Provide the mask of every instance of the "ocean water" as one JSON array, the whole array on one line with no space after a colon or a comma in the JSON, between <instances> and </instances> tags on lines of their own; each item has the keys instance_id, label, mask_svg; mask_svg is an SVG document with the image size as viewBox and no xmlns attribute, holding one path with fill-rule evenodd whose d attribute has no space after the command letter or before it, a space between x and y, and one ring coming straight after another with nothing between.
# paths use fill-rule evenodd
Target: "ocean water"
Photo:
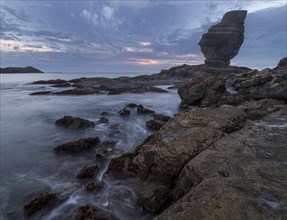
<instances>
[{"instance_id":1,"label":"ocean water","mask_svg":"<svg viewBox=\"0 0 287 220\"><path fill-rule=\"evenodd\" d=\"M132 183L111 178L104 174L110 160L124 152L133 151L135 147L143 141L152 132L147 130L145 124L152 116L137 115L133 109L130 116L123 118L117 112L130 102L143 105L154 110L158 113L166 114L171 116L177 112L180 100L175 90L170 90L165 94L150 93L140 94L133 94L129 93L112 96L105 95L67 96L29 96L33 92L53 89L46 85L32 85L31 82L42 79L71 79L81 77L93 77L97 76L114 77L133 74L61 74L22 74L0 75L1 79L1 181L1 214L0 219L25 219L23 212L23 206L41 193L53 190L67 192L67 198L50 209L37 213L33 219L61 219L72 212L75 207L87 204L93 205L113 214L119 219L126 220L133 219L151 219L152 215L143 211L136 203L136 196L134 192ZM55 154L53 148L57 145L86 137L99 137L101 141L112 140L118 142L113 152L106 160L96 161L92 152L86 152L74 155ZM84 166L96 162L100 164L101 169L96 178L104 183L103 189L96 194L87 193L81 184L76 181L75 174ZM109 123L98 125L92 128L76 130L60 128L55 125L56 120L66 115L84 118L96 122L104 111L108 113ZM113 131L115 127L118 132Z\"/></svg>"}]
</instances>

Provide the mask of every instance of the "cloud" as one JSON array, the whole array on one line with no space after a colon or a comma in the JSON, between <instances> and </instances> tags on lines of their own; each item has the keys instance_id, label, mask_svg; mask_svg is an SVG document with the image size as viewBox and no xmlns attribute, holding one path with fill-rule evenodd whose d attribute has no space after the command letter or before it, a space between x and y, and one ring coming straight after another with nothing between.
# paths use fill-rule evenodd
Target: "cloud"
<instances>
[{"instance_id":1,"label":"cloud","mask_svg":"<svg viewBox=\"0 0 287 220\"><path fill-rule=\"evenodd\" d=\"M139 42L140 45L147 47L147 46L151 46L153 44L150 42Z\"/></svg>"},{"instance_id":2,"label":"cloud","mask_svg":"<svg viewBox=\"0 0 287 220\"><path fill-rule=\"evenodd\" d=\"M82 17L91 23L95 25L98 25L99 23L99 16L95 13L93 13L89 11L86 9L85 9L81 12L80 16Z\"/></svg>"},{"instance_id":3,"label":"cloud","mask_svg":"<svg viewBox=\"0 0 287 220\"><path fill-rule=\"evenodd\" d=\"M22 9L18 10L11 8L6 5L5 5L1 7L3 8L3 9L11 15L15 17L15 18L20 20L23 21L29 21L29 17L26 12Z\"/></svg>"},{"instance_id":4,"label":"cloud","mask_svg":"<svg viewBox=\"0 0 287 220\"><path fill-rule=\"evenodd\" d=\"M103 17L107 20L113 20L114 18L114 9L110 7L105 5L102 10Z\"/></svg>"},{"instance_id":5,"label":"cloud","mask_svg":"<svg viewBox=\"0 0 287 220\"><path fill-rule=\"evenodd\" d=\"M6 51L4 52L12 51L27 52L41 52L39 53L48 52L61 52L60 50L44 45L32 45L21 41L11 40L7 40L1 39L0 42L1 50Z\"/></svg>"},{"instance_id":6,"label":"cloud","mask_svg":"<svg viewBox=\"0 0 287 220\"><path fill-rule=\"evenodd\" d=\"M145 48L130 47L124 47L123 50L124 51L132 53L149 53L153 52L153 49L152 48L148 48L144 47Z\"/></svg>"}]
</instances>

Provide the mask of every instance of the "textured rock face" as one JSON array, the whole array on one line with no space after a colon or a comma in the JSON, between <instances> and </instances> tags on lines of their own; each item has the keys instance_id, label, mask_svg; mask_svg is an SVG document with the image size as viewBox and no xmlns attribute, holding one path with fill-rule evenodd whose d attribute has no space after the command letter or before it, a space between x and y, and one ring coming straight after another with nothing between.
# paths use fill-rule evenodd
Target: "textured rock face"
<instances>
[{"instance_id":1,"label":"textured rock face","mask_svg":"<svg viewBox=\"0 0 287 220\"><path fill-rule=\"evenodd\" d=\"M223 18L221 22L209 28L208 33L204 33L199 43L201 50L205 57L205 65L212 67L228 67L230 63L230 60L236 56L244 40L244 21L248 12L244 10L238 10L236 11L231 11L226 13Z\"/></svg>"},{"instance_id":2,"label":"textured rock face","mask_svg":"<svg viewBox=\"0 0 287 220\"><path fill-rule=\"evenodd\" d=\"M180 97L182 100L182 104L195 105L202 106L206 106L217 103L220 98L226 90L225 85L224 79L217 77L214 76L210 74L203 74L200 76L196 77L189 81L181 85L178 89L178 93Z\"/></svg>"}]
</instances>

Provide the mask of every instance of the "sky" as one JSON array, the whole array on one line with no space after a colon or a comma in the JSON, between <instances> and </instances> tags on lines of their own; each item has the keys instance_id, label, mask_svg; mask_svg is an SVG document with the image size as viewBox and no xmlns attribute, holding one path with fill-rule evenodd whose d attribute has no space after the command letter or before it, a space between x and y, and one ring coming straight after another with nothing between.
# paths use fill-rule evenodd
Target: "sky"
<instances>
[{"instance_id":1,"label":"sky","mask_svg":"<svg viewBox=\"0 0 287 220\"><path fill-rule=\"evenodd\" d=\"M229 0L213 1L175 0L171 1L153 0L138 0L86 1L36 0L32 1L28 0L17 1L13 0L1 0L1 67L14 66L33 66L47 72L158 72L162 69L167 69L173 66L185 64L195 65L204 63L204 57L201 52L198 43L203 33L206 33L209 27L219 22L226 12L232 10L249 10L245 22L245 40L237 56L231 60L231 65L244 66L260 69L267 67L275 67L280 59L286 56L287 40L286 22L287 6L287 0L243 0L233 1Z\"/></svg>"}]
</instances>

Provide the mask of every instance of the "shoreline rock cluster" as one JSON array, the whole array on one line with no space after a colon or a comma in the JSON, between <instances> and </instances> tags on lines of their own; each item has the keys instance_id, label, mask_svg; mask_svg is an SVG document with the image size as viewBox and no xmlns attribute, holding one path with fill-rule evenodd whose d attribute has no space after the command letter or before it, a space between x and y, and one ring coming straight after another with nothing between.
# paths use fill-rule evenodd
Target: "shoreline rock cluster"
<instances>
[{"instance_id":1,"label":"shoreline rock cluster","mask_svg":"<svg viewBox=\"0 0 287 220\"><path fill-rule=\"evenodd\" d=\"M227 77L207 75L196 77L181 85L178 90L182 103L187 105L186 111L180 113L166 123L154 134L148 138L132 152L123 154L111 161L107 173L123 179L135 179L138 183L137 191L139 204L152 212L161 214L155 219L207 219L216 216L220 219L224 219L228 216L233 216L237 219L244 219L246 215L254 219L278 219L286 217L287 200L285 199L287 172L286 166L281 163L287 160L287 123L287 87L286 83L287 65L279 65L275 68L258 71L247 71ZM225 85L227 80L232 81L232 87L237 94L232 94L227 91ZM260 96L254 95L259 90ZM272 201L278 205L271 206Z\"/></svg>"}]
</instances>

